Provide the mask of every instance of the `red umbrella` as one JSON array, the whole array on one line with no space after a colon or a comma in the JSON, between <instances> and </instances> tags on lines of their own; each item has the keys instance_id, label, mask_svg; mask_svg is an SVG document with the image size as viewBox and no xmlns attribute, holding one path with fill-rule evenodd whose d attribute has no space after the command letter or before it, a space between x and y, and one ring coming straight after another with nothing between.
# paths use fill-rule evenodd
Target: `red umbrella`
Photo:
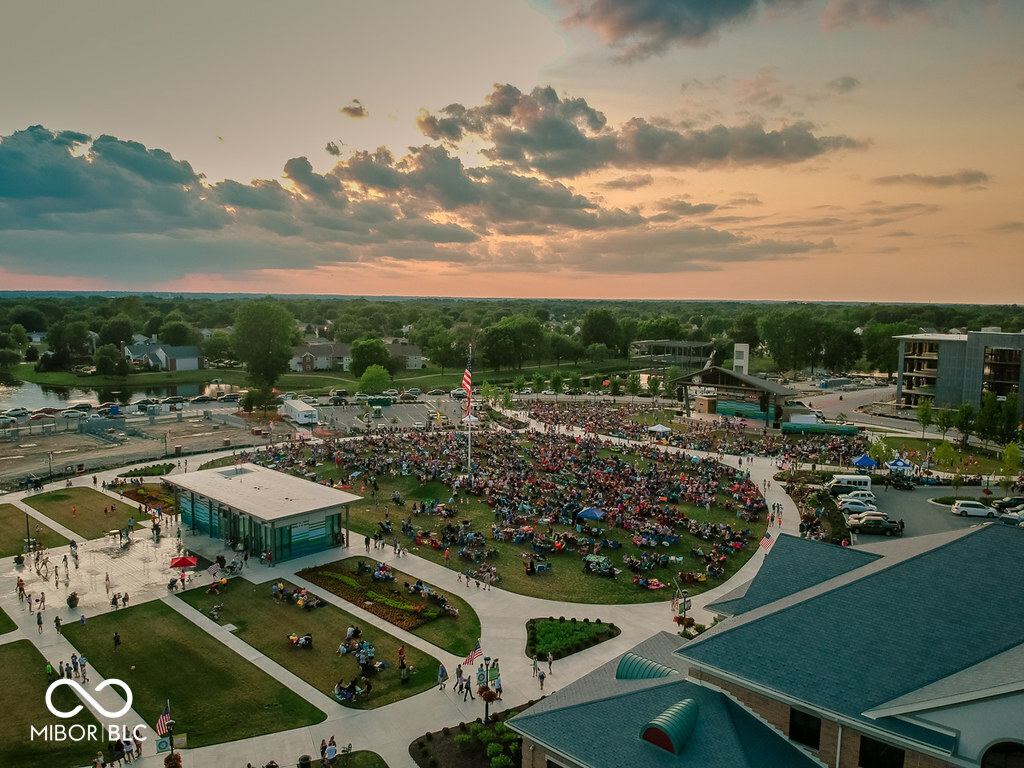
<instances>
[{"instance_id":1,"label":"red umbrella","mask_svg":"<svg viewBox=\"0 0 1024 768\"><path fill-rule=\"evenodd\" d=\"M197 557L193 556L180 556L172 558L170 565L171 568L195 568L198 561Z\"/></svg>"}]
</instances>

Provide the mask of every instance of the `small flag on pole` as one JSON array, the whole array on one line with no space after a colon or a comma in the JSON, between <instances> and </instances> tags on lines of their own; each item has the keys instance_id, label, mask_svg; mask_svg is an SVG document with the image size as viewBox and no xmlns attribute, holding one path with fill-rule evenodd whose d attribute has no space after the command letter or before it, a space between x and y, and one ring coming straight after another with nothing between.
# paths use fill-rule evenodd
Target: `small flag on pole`
<instances>
[{"instance_id":1,"label":"small flag on pole","mask_svg":"<svg viewBox=\"0 0 1024 768\"><path fill-rule=\"evenodd\" d=\"M760 542L758 546L766 551L770 549L773 543L773 540L770 532L766 532L765 535Z\"/></svg>"},{"instance_id":2,"label":"small flag on pole","mask_svg":"<svg viewBox=\"0 0 1024 768\"><path fill-rule=\"evenodd\" d=\"M462 387L466 392L467 397L466 402L466 415L469 416L471 412L471 406L470 406L472 391L472 374L471 370L472 362L472 352L470 348L470 354L462 380Z\"/></svg>"},{"instance_id":3,"label":"small flag on pole","mask_svg":"<svg viewBox=\"0 0 1024 768\"><path fill-rule=\"evenodd\" d=\"M461 663L466 666L470 666L474 665L475 661L482 657L482 651L479 638L474 648Z\"/></svg>"},{"instance_id":4,"label":"small flag on pole","mask_svg":"<svg viewBox=\"0 0 1024 768\"><path fill-rule=\"evenodd\" d=\"M156 723L155 731L158 736L162 736L168 732L168 724L170 720L169 703L169 699Z\"/></svg>"}]
</instances>

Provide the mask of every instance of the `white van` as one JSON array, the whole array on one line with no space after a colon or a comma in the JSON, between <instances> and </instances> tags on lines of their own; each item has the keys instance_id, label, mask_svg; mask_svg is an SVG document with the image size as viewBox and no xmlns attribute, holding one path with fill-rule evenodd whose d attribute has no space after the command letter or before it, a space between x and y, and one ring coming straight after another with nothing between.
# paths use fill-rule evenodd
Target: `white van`
<instances>
[{"instance_id":1,"label":"white van","mask_svg":"<svg viewBox=\"0 0 1024 768\"><path fill-rule=\"evenodd\" d=\"M860 490L871 491L871 477L867 475L837 475L825 486L834 497Z\"/></svg>"}]
</instances>

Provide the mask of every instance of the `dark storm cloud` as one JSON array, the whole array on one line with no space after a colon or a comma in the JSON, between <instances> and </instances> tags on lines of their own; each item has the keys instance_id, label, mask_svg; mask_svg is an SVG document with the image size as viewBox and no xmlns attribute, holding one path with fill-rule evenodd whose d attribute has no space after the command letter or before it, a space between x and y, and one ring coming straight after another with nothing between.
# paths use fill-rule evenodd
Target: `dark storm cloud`
<instances>
[{"instance_id":1,"label":"dark storm cloud","mask_svg":"<svg viewBox=\"0 0 1024 768\"><path fill-rule=\"evenodd\" d=\"M339 111L343 114L351 118L359 119L369 117L369 112L358 99L353 99L349 105L342 107Z\"/></svg>"},{"instance_id":2,"label":"dark storm cloud","mask_svg":"<svg viewBox=\"0 0 1024 768\"><path fill-rule=\"evenodd\" d=\"M828 82L825 86L831 90L841 94L849 93L859 87L861 83L857 78L850 76L840 76Z\"/></svg>"},{"instance_id":3,"label":"dark storm cloud","mask_svg":"<svg viewBox=\"0 0 1024 768\"><path fill-rule=\"evenodd\" d=\"M633 190L649 186L653 183L653 177L649 174L636 174L617 178L601 184L602 187L608 189Z\"/></svg>"},{"instance_id":4,"label":"dark storm cloud","mask_svg":"<svg viewBox=\"0 0 1024 768\"><path fill-rule=\"evenodd\" d=\"M222 204L238 207L242 207L257 210L284 210L292 201L292 195L282 188L278 182L271 180L255 180L247 185L231 180L225 180L212 187Z\"/></svg>"},{"instance_id":5,"label":"dark storm cloud","mask_svg":"<svg viewBox=\"0 0 1024 768\"><path fill-rule=\"evenodd\" d=\"M344 206L347 201L338 179L333 176L317 174L306 157L297 157L286 161L284 168L284 175L293 182L303 194L339 206Z\"/></svg>"},{"instance_id":6,"label":"dark storm cloud","mask_svg":"<svg viewBox=\"0 0 1024 768\"><path fill-rule=\"evenodd\" d=\"M341 155L341 150L338 143L334 141L329 141L325 146L325 151L329 154L336 157Z\"/></svg>"},{"instance_id":7,"label":"dark storm cloud","mask_svg":"<svg viewBox=\"0 0 1024 768\"><path fill-rule=\"evenodd\" d=\"M563 0L560 4L568 9L569 13L563 23L573 26L585 26L598 30L608 43L621 50L619 58L628 61L645 58L663 52L673 45L703 45L714 39L721 29L748 20L766 8L802 5L803 0Z\"/></svg>"},{"instance_id":8,"label":"dark storm cloud","mask_svg":"<svg viewBox=\"0 0 1024 768\"><path fill-rule=\"evenodd\" d=\"M681 130L635 117L617 130L607 126L604 115L579 98L561 98L550 88L538 88L526 95L511 87L498 85L482 106L468 108L458 103L447 106L436 115L424 112L417 123L427 137L454 145L472 133L490 144L481 151L492 162L522 171L534 171L550 177L573 177L603 168L673 168L760 164L769 165L800 162L834 150L863 148L865 143L846 136L817 136L809 122L798 122L770 132L755 123L732 127L718 125L705 129Z\"/></svg>"},{"instance_id":9,"label":"dark storm cloud","mask_svg":"<svg viewBox=\"0 0 1024 768\"><path fill-rule=\"evenodd\" d=\"M951 174L937 175L906 174L881 177L873 179L871 183L884 186L899 185L908 185L940 188L974 186L988 182L990 178L987 173L977 170L963 169Z\"/></svg>"}]
</instances>

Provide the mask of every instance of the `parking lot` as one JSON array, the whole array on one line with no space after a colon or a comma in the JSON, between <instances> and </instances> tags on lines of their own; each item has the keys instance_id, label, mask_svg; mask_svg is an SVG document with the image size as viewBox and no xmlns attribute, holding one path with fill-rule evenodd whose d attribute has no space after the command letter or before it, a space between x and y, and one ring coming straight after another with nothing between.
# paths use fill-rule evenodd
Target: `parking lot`
<instances>
[{"instance_id":1,"label":"parking lot","mask_svg":"<svg viewBox=\"0 0 1024 768\"><path fill-rule=\"evenodd\" d=\"M374 417L374 410L370 406L369 419L363 403L352 403L346 406L336 406L322 405L318 406L320 423L323 427L348 431L363 431L388 427L407 429L437 426L436 412L440 412L443 426L460 425L465 414L463 401L454 400L446 396L436 396L413 403L398 403L381 407L379 418Z\"/></svg>"},{"instance_id":2,"label":"parking lot","mask_svg":"<svg viewBox=\"0 0 1024 768\"><path fill-rule=\"evenodd\" d=\"M954 495L954 489L949 486L919 486L909 491L884 490L883 486L876 484L872 490L876 495L875 506L893 520L903 520L905 524L904 536L918 536L954 530L960 530L988 521L984 518L954 516L950 511L950 506L931 503L930 499ZM983 495L981 487L967 486L959 489L959 498L979 498ZM861 544L884 540L882 536L853 534L853 543ZM997 498L1003 494L998 488L993 490Z\"/></svg>"}]
</instances>

